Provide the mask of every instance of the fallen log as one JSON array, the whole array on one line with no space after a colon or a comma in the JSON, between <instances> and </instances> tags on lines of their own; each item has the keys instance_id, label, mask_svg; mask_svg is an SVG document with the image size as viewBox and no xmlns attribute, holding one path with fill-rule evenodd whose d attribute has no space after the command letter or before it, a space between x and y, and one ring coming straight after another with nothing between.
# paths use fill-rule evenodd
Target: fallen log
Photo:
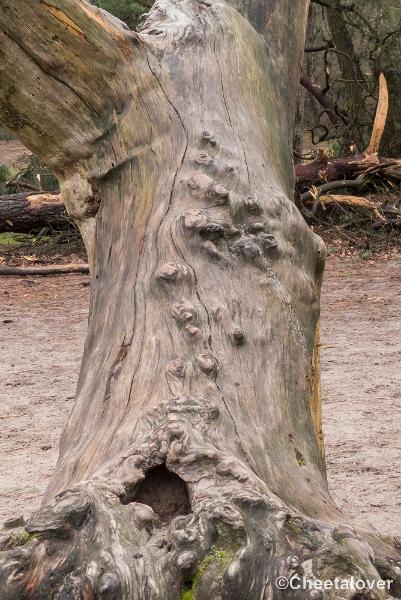
<instances>
[{"instance_id":1,"label":"fallen log","mask_svg":"<svg viewBox=\"0 0 401 600\"><path fill-rule=\"evenodd\" d=\"M42 276L71 273L89 274L89 266L85 263L79 263L77 264L47 265L28 267L0 267L0 276L25 276L40 275Z\"/></svg>"},{"instance_id":2,"label":"fallen log","mask_svg":"<svg viewBox=\"0 0 401 600\"><path fill-rule=\"evenodd\" d=\"M295 167L296 181L298 188L307 187L315 183L332 181L344 178L350 179L354 176L373 166L377 166L380 162L378 155L376 153L370 156L364 155L359 155L347 158L332 158L321 152L318 157L312 162L305 164L297 164Z\"/></svg>"},{"instance_id":3,"label":"fallen log","mask_svg":"<svg viewBox=\"0 0 401 600\"><path fill-rule=\"evenodd\" d=\"M26 233L46 227L65 227L68 221L66 217L65 208L61 198L60 194L47 192L45 193L31 193L22 193L0 196L0 232L7 232Z\"/></svg>"},{"instance_id":4,"label":"fallen log","mask_svg":"<svg viewBox=\"0 0 401 600\"><path fill-rule=\"evenodd\" d=\"M381 157L377 153L369 154L364 153L353 157L335 159L321 154L315 161L305 164L299 164L295 165L296 183L299 190L317 183L335 181L343 179L350 179L373 169L382 171L382 173L394 178L401 179L401 160Z\"/></svg>"}]
</instances>

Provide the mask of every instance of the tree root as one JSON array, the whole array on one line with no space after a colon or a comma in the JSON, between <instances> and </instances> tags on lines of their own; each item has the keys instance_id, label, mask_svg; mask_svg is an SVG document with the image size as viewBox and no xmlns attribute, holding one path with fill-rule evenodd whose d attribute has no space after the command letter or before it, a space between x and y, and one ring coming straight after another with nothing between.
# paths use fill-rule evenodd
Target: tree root
<instances>
[{"instance_id":1,"label":"tree root","mask_svg":"<svg viewBox=\"0 0 401 600\"><path fill-rule=\"evenodd\" d=\"M123 505L117 489L102 490L94 483L86 483L87 492L71 491L61 496L53 506L45 508L34 516L26 527L26 543L2 553L0 560L0 582L3 600L52 599L62 600L106 598L133 600L156 599L175 600L179 598L202 600L212 597L227 600L243 600L283 598L329 598L385 600L390 595L401 598L401 556L393 541L380 538L371 533L363 536L348 525L335 527L310 520L291 512L274 508L262 498L251 498L246 493L229 501L224 493L195 502L190 515L176 517L168 524L161 522L150 507L136 502ZM362 581L367 583L391 580L388 587L365 590L363 595L358 595L358 587L327 595L319 595L316 589L279 589L280 582L294 578L300 582L304 575L311 582L318 580Z\"/></svg>"}]
</instances>

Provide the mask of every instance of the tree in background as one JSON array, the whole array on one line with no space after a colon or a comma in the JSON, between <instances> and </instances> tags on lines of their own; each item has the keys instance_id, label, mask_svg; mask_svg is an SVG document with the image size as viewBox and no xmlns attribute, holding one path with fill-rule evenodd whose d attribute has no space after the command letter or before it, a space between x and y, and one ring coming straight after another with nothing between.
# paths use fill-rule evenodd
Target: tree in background
<instances>
[{"instance_id":1,"label":"tree in background","mask_svg":"<svg viewBox=\"0 0 401 600\"><path fill-rule=\"evenodd\" d=\"M93 0L92 4L106 10L123 21L133 30L138 26L140 18L147 9L140 3L134 1L136 0Z\"/></svg>"},{"instance_id":2,"label":"tree in background","mask_svg":"<svg viewBox=\"0 0 401 600\"><path fill-rule=\"evenodd\" d=\"M318 142L336 139L340 142L340 152L349 152L353 142L361 152L367 145L376 108L379 76L383 71L389 87L390 103L386 130L381 149L384 155L401 156L401 97L399 91L401 80L401 5L390 0L379 2L372 0L314 0L311 7L304 73L309 81L317 84L321 94L315 90L315 102L307 108L306 119L313 134L313 141Z\"/></svg>"}]
</instances>

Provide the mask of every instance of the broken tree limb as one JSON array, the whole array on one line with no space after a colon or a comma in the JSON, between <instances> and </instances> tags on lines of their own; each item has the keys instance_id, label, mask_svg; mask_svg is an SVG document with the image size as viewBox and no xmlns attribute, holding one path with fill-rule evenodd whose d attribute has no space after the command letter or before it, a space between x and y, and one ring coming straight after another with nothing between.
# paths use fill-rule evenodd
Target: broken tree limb
<instances>
[{"instance_id":1,"label":"broken tree limb","mask_svg":"<svg viewBox=\"0 0 401 600\"><path fill-rule=\"evenodd\" d=\"M350 206L360 208L364 208L372 211L375 215L379 221L386 221L385 217L381 213L377 204L363 197L348 195L323 195L318 198L319 204L324 205L330 205L335 204L339 205Z\"/></svg>"},{"instance_id":2,"label":"broken tree limb","mask_svg":"<svg viewBox=\"0 0 401 600\"><path fill-rule=\"evenodd\" d=\"M32 267L0 267L0 276L42 276L61 274L79 273L84 274L89 274L89 267L87 263L78 264L51 265Z\"/></svg>"},{"instance_id":3,"label":"broken tree limb","mask_svg":"<svg viewBox=\"0 0 401 600\"><path fill-rule=\"evenodd\" d=\"M369 155L378 152L384 131L387 118L389 102L387 82L382 72L379 79L379 98L371 138L365 153Z\"/></svg>"},{"instance_id":4,"label":"broken tree limb","mask_svg":"<svg viewBox=\"0 0 401 600\"><path fill-rule=\"evenodd\" d=\"M59 194L51 193L20 193L0 196L0 232L5 232L12 231L18 233L28 233L33 230L45 227L65 227L68 222L64 205Z\"/></svg>"}]
</instances>

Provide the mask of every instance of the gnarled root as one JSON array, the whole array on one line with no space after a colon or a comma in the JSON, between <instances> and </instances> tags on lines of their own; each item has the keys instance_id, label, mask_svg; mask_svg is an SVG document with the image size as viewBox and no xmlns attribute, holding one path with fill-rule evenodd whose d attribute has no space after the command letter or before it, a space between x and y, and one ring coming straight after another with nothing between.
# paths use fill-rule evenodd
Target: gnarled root
<instances>
[{"instance_id":1,"label":"gnarled root","mask_svg":"<svg viewBox=\"0 0 401 600\"><path fill-rule=\"evenodd\" d=\"M209 497L196 502L190 514L175 516L170 523L163 522L150 506L136 502L124 504L115 489L107 490L89 482L86 491L70 491L61 496L52 507L45 508L34 516L26 527L25 535L13 531L2 540L3 548L23 544L1 553L0 568L1 598L5 600L44 599L124 599L128 600L161 599L209 599L240 600L284 598L370 598L376 600L389 598L389 589L366 589L359 595L358 589L333 590L325 595L312 587L306 590L301 582L300 589L279 589L282 582L295 576L298 583L305 574L310 581L334 579L376 582L382 578L392 580L389 588L394 596L401 597L401 557L394 543L386 543L372 534L362 537L349 526L332 526L315 522L272 506L268 500L245 493L228 501L225 494L212 489Z\"/></svg>"},{"instance_id":2,"label":"gnarled root","mask_svg":"<svg viewBox=\"0 0 401 600\"><path fill-rule=\"evenodd\" d=\"M1 600L96 599L135 600L253 600L330 598L383 600L389 596L388 587L368 589L370 584L381 579L391 580L391 595L401 597L401 553L394 539L381 537L373 532L360 532L345 524L322 522L308 518L286 505L269 490L246 463L217 449L208 439L200 420L196 424L196 403L174 401L163 413L157 427L139 443L111 461L97 477L89 481L83 481L57 496L53 505L44 507L32 517L24 530L13 530L1 539L0 570ZM348 585L348 589L317 590L302 584L304 574L310 580L355 580L368 582L363 592ZM281 582L296 577L300 588L280 589ZM192 425L188 417L187 410L192 410Z\"/></svg>"}]
</instances>

